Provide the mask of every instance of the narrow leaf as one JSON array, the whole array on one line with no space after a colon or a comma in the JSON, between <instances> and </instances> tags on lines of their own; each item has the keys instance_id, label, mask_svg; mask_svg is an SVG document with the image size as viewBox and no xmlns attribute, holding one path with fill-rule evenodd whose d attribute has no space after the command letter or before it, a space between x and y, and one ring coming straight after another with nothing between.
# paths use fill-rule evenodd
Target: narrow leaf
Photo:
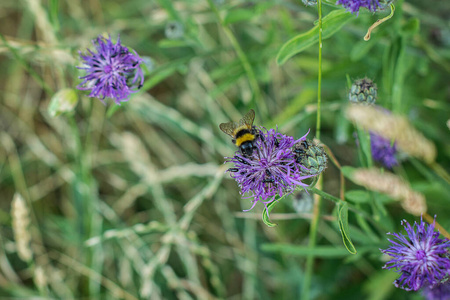
<instances>
[{"instance_id":1,"label":"narrow leaf","mask_svg":"<svg viewBox=\"0 0 450 300\"><path fill-rule=\"evenodd\" d=\"M338 218L339 226L343 240L344 245L351 254L355 254L357 253L356 249L352 243L352 242L349 235L348 222L348 205L349 204L346 203L342 204L338 204Z\"/></svg>"},{"instance_id":2,"label":"narrow leaf","mask_svg":"<svg viewBox=\"0 0 450 300\"><path fill-rule=\"evenodd\" d=\"M262 213L262 219L265 224L270 227L274 227L278 225L278 224L270 222L269 218L269 214L271 211L273 207L278 201L279 200L277 200L268 204L267 208L264 208L263 212Z\"/></svg>"},{"instance_id":3,"label":"narrow leaf","mask_svg":"<svg viewBox=\"0 0 450 300\"><path fill-rule=\"evenodd\" d=\"M366 203L370 201L370 195L367 191L361 190L352 190L345 193L345 198L354 203Z\"/></svg>"},{"instance_id":4,"label":"narrow leaf","mask_svg":"<svg viewBox=\"0 0 450 300\"><path fill-rule=\"evenodd\" d=\"M352 167L348 166L343 166L341 169L341 170L345 177L351 180L353 180L353 174L356 169Z\"/></svg>"},{"instance_id":5,"label":"narrow leaf","mask_svg":"<svg viewBox=\"0 0 450 300\"><path fill-rule=\"evenodd\" d=\"M287 42L283 45L278 54L276 59L278 64L281 65L285 63L288 59L297 54L303 51L313 45L317 43L319 39L319 29L318 24L311 29L307 32L298 35ZM343 9L335 10L331 12L323 18L322 23L322 40L326 39L330 37L338 31L348 22L357 17Z\"/></svg>"},{"instance_id":6,"label":"narrow leaf","mask_svg":"<svg viewBox=\"0 0 450 300\"><path fill-rule=\"evenodd\" d=\"M373 166L373 162L371 148L371 143L370 134L362 129L357 127L356 130L357 128L358 139L361 151L363 152L366 160L364 165L368 167L372 167Z\"/></svg>"}]
</instances>

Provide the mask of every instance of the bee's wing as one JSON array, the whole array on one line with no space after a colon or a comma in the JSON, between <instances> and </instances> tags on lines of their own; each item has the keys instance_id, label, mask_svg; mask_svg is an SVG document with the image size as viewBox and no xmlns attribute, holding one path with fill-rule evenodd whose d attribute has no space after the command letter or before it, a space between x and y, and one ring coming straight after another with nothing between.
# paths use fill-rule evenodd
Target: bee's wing
<instances>
[{"instance_id":1,"label":"bee's wing","mask_svg":"<svg viewBox=\"0 0 450 300\"><path fill-rule=\"evenodd\" d=\"M251 110L239 121L239 125L241 126L243 125L247 125L249 129L251 129L255 118L255 113L253 109L249 109Z\"/></svg>"},{"instance_id":2,"label":"bee's wing","mask_svg":"<svg viewBox=\"0 0 450 300\"><path fill-rule=\"evenodd\" d=\"M225 133L233 138L235 137L235 131L237 127L238 129L238 124L235 122L231 121L227 123L221 123L219 126L220 129Z\"/></svg>"}]
</instances>

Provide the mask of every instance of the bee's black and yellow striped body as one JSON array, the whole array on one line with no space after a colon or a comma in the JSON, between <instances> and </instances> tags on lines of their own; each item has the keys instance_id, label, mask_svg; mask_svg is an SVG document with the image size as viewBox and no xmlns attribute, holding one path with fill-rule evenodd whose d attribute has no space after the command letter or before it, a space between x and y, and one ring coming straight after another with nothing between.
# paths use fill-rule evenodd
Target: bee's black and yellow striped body
<instances>
[{"instance_id":1,"label":"bee's black and yellow striped body","mask_svg":"<svg viewBox=\"0 0 450 300\"><path fill-rule=\"evenodd\" d=\"M248 129L247 127L245 128L240 128L236 129L236 132L234 142L237 147L239 147L243 144L247 142L252 142L256 137L254 133L253 134L254 129L252 128Z\"/></svg>"},{"instance_id":2,"label":"bee's black and yellow striped body","mask_svg":"<svg viewBox=\"0 0 450 300\"><path fill-rule=\"evenodd\" d=\"M254 147L253 143L258 136L259 136L258 131L255 126L252 126L255 115L254 111L250 110L239 122L239 124L235 122L222 123L219 126L222 131L227 134L233 138L233 142L240 150L242 154L246 156L250 156L253 152Z\"/></svg>"}]
</instances>

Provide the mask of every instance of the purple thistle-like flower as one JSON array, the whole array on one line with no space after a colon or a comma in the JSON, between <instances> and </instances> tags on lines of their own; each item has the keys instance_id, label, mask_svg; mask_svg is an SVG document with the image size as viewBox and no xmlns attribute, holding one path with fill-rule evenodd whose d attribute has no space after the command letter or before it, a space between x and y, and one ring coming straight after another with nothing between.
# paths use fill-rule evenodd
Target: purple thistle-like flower
<instances>
[{"instance_id":1,"label":"purple thistle-like flower","mask_svg":"<svg viewBox=\"0 0 450 300\"><path fill-rule=\"evenodd\" d=\"M137 91L142 85L144 80L143 72L140 66L143 61L134 50L128 48L121 45L119 36L115 45L113 43L110 36L107 40L104 36L99 36L92 42L95 47L96 53L87 48L88 53L84 55L79 51L81 59L84 60L84 65L77 68L86 70L87 75L78 78L84 80L76 87L81 90L92 90L88 97L94 97L98 98L104 103L105 96L114 99L116 104L120 105L123 102L127 101L130 94Z\"/></svg>"},{"instance_id":2,"label":"purple thistle-like flower","mask_svg":"<svg viewBox=\"0 0 450 300\"><path fill-rule=\"evenodd\" d=\"M237 182L241 190L241 195L248 193L248 198L252 199L252 207L246 211L250 210L255 206L257 202L262 202L265 206L274 201L277 195L281 197L294 191L295 187L299 186L304 187L308 186L301 180L315 176L311 175L303 176L300 171L301 168L306 169L297 162L292 147L297 143L305 140L307 134L300 139L296 140L292 137L284 135L273 129L268 130L264 129L260 131L260 137L255 140L254 145L256 148L251 156L243 156L240 151L236 151L235 155L231 158L227 157L228 161L233 163L234 167L227 170Z\"/></svg>"},{"instance_id":3,"label":"purple thistle-like flower","mask_svg":"<svg viewBox=\"0 0 450 300\"><path fill-rule=\"evenodd\" d=\"M390 169L398 164L398 162L395 156L396 152L396 145L395 141L391 146L391 141L375 133L370 132L371 144L371 150L372 156L375 161L379 162L385 166Z\"/></svg>"},{"instance_id":4,"label":"purple thistle-like flower","mask_svg":"<svg viewBox=\"0 0 450 300\"><path fill-rule=\"evenodd\" d=\"M350 12L353 13L359 13L359 8L364 7L373 12L374 12L381 6L378 0L339 0L335 3L338 5L340 4Z\"/></svg>"},{"instance_id":5,"label":"purple thistle-like flower","mask_svg":"<svg viewBox=\"0 0 450 300\"><path fill-rule=\"evenodd\" d=\"M440 283L433 286L425 286L422 291L422 295L428 300L450 300L450 278L445 278L447 279Z\"/></svg>"},{"instance_id":6,"label":"purple thistle-like flower","mask_svg":"<svg viewBox=\"0 0 450 300\"><path fill-rule=\"evenodd\" d=\"M390 233L395 239L392 240L388 239L393 245L386 250L380 249L381 252L394 258L387 262L383 268L388 269L394 268L402 275L393 283L396 287L404 289L408 291L412 290L416 291L425 286L433 287L434 285L439 284L444 277L449 274L450 268L449 250L450 242L448 239L439 239L439 232L434 231L435 223L428 225L421 220L420 224L414 223L413 227L405 220L401 221L407 233L407 237L402 234Z\"/></svg>"}]
</instances>

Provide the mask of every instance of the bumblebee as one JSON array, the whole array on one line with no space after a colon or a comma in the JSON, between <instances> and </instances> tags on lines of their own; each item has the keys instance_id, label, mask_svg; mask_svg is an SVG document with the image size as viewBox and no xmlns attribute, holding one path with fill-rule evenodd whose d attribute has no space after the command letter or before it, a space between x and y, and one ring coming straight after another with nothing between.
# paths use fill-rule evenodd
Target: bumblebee
<instances>
[{"instance_id":1,"label":"bumblebee","mask_svg":"<svg viewBox=\"0 0 450 300\"><path fill-rule=\"evenodd\" d=\"M248 156L252 155L256 138L260 137L259 131L253 124L255 117L255 113L252 108L246 115L242 117L238 123L231 121L227 123L220 123L219 127L223 132L232 137L232 142L239 148L241 152L244 156Z\"/></svg>"}]
</instances>

